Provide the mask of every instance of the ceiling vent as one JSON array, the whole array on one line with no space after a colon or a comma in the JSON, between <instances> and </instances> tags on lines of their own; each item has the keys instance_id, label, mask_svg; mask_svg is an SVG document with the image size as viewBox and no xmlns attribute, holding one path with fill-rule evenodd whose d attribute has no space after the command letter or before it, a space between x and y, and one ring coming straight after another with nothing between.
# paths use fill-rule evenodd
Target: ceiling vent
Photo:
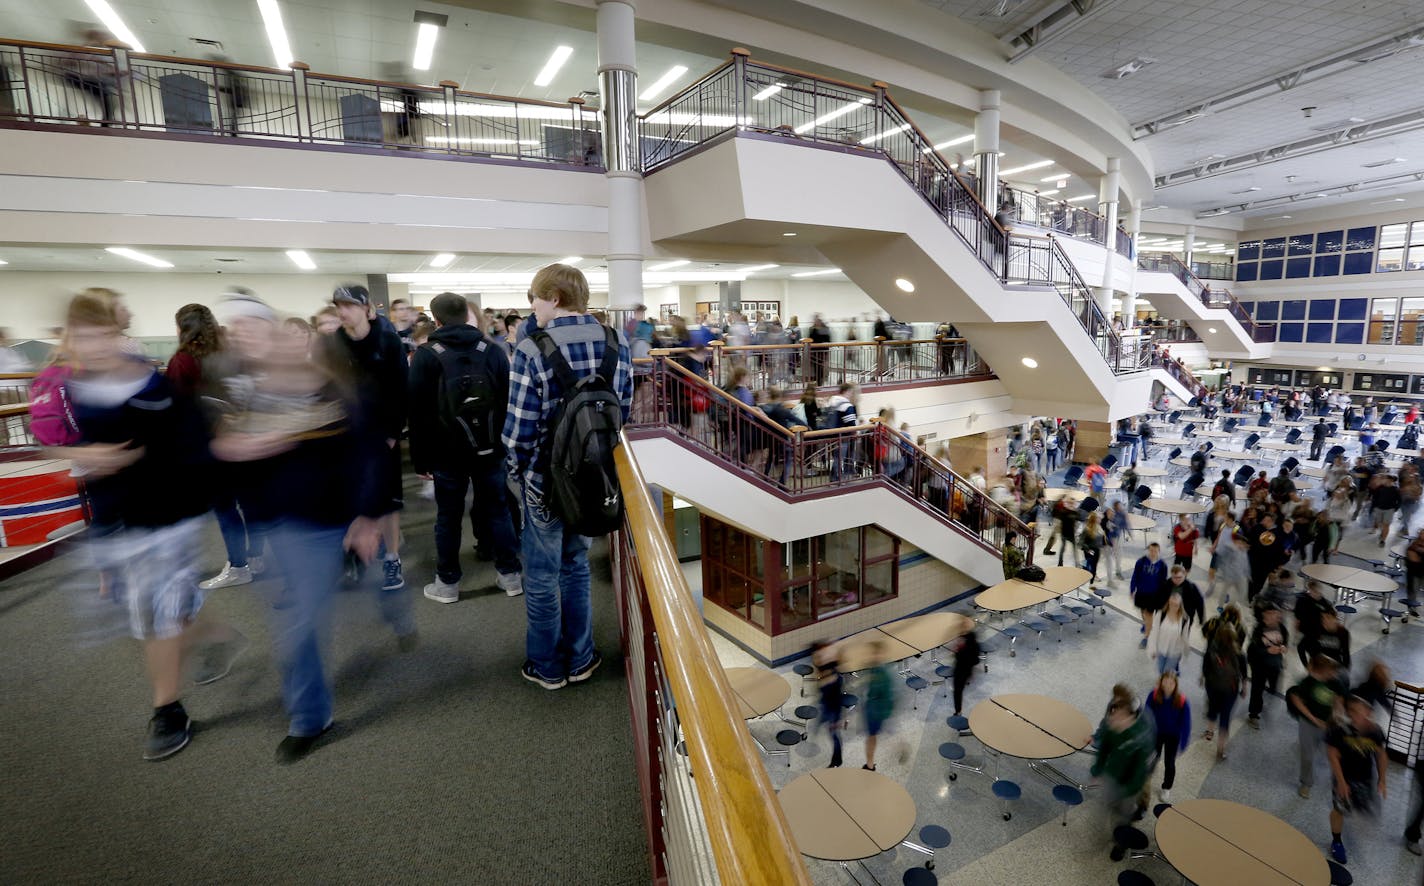
<instances>
[{"instance_id":1,"label":"ceiling vent","mask_svg":"<svg viewBox=\"0 0 1424 886\"><path fill-rule=\"evenodd\" d=\"M1128 62L1105 71L1100 76L1106 79L1120 80L1130 76L1155 63L1157 59L1142 57L1137 57Z\"/></svg>"}]
</instances>

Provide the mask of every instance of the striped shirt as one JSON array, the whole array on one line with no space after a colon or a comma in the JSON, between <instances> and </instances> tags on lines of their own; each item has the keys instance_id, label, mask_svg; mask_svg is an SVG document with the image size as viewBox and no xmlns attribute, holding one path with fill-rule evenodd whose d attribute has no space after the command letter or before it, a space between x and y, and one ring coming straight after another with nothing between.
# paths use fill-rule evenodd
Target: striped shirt
<instances>
[{"instance_id":1,"label":"striped shirt","mask_svg":"<svg viewBox=\"0 0 1424 886\"><path fill-rule=\"evenodd\" d=\"M546 364L537 344L532 337L526 337L516 346L510 371L508 408L502 438L508 452L508 467L511 474L540 491L544 488L546 445L551 417L563 394L552 368ZM588 313L553 319L546 328L576 376L582 377L596 373L601 363L606 344L604 327ZM622 404L623 417L626 422L632 402L632 376L628 345L619 332L619 357L612 388Z\"/></svg>"}]
</instances>

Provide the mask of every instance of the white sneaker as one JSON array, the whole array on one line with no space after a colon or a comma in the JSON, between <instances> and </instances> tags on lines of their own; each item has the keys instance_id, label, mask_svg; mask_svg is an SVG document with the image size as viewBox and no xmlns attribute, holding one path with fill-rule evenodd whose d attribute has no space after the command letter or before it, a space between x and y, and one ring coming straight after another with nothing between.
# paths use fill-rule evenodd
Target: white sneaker
<instances>
[{"instance_id":1,"label":"white sneaker","mask_svg":"<svg viewBox=\"0 0 1424 886\"><path fill-rule=\"evenodd\" d=\"M251 567L232 567L230 563L225 563L224 568L217 576L199 583L199 588L206 591L248 584L252 581Z\"/></svg>"},{"instance_id":2,"label":"white sneaker","mask_svg":"<svg viewBox=\"0 0 1424 886\"><path fill-rule=\"evenodd\" d=\"M253 577L261 575L265 570L265 562L262 556L249 556L248 561L248 570Z\"/></svg>"},{"instance_id":3,"label":"white sneaker","mask_svg":"<svg viewBox=\"0 0 1424 886\"><path fill-rule=\"evenodd\" d=\"M437 577L434 582L425 586L423 592L425 597L434 601L447 604L458 602L459 598L459 588L458 583L447 584Z\"/></svg>"},{"instance_id":4,"label":"white sneaker","mask_svg":"<svg viewBox=\"0 0 1424 886\"><path fill-rule=\"evenodd\" d=\"M433 480L424 481L419 494L421 498L428 500L433 500L435 497L435 489Z\"/></svg>"},{"instance_id":5,"label":"white sneaker","mask_svg":"<svg viewBox=\"0 0 1424 886\"><path fill-rule=\"evenodd\" d=\"M1171 789L1162 789L1160 792L1160 801L1164 803L1171 803Z\"/></svg>"},{"instance_id":6,"label":"white sneaker","mask_svg":"<svg viewBox=\"0 0 1424 886\"><path fill-rule=\"evenodd\" d=\"M497 585L500 589L504 590L507 596L512 597L523 595L522 580L522 574L517 572L516 573L502 574L497 573Z\"/></svg>"}]
</instances>

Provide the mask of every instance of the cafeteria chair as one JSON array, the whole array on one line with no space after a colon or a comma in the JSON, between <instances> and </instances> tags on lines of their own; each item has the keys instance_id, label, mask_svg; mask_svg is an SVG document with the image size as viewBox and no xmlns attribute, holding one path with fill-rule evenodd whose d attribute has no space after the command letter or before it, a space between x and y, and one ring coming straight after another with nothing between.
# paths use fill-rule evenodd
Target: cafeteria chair
<instances>
[{"instance_id":1,"label":"cafeteria chair","mask_svg":"<svg viewBox=\"0 0 1424 886\"><path fill-rule=\"evenodd\" d=\"M900 843L910 849L929 855L923 868L915 868L905 874L904 881L907 885L912 883L911 872L917 870L923 874L933 870L935 865L935 851L947 848L950 844L952 839L948 830L938 825L927 825L919 831L919 843L906 839ZM931 874L928 880L921 876L912 882L919 883L933 883L938 881Z\"/></svg>"},{"instance_id":2,"label":"cafeteria chair","mask_svg":"<svg viewBox=\"0 0 1424 886\"><path fill-rule=\"evenodd\" d=\"M1139 871L1129 869L1121 871L1118 876L1117 881L1118 886L1155 886L1155 882L1145 874Z\"/></svg>"},{"instance_id":3,"label":"cafeteria chair","mask_svg":"<svg viewBox=\"0 0 1424 886\"><path fill-rule=\"evenodd\" d=\"M912 708L917 711L918 697L919 692L928 687L929 683L925 678L915 674L912 674L905 679L906 687L914 691L914 695L912 701Z\"/></svg>"},{"instance_id":4,"label":"cafeteria chair","mask_svg":"<svg viewBox=\"0 0 1424 886\"><path fill-rule=\"evenodd\" d=\"M1299 443L1302 435L1301 429L1297 428L1292 428L1287 434L1284 439L1284 442L1293 445Z\"/></svg>"},{"instance_id":5,"label":"cafeteria chair","mask_svg":"<svg viewBox=\"0 0 1424 886\"><path fill-rule=\"evenodd\" d=\"M1379 424L1382 426L1392 425L1397 417L1398 413L1393 411L1390 411L1383 414L1380 419Z\"/></svg>"},{"instance_id":6,"label":"cafeteria chair","mask_svg":"<svg viewBox=\"0 0 1424 886\"><path fill-rule=\"evenodd\" d=\"M1235 418L1228 418L1223 424L1223 431L1227 433L1231 433L1235 432L1239 424L1239 420Z\"/></svg>"},{"instance_id":7,"label":"cafeteria chair","mask_svg":"<svg viewBox=\"0 0 1424 886\"><path fill-rule=\"evenodd\" d=\"M1254 449L1260 441L1260 434L1254 432L1246 436L1243 442L1243 450L1248 452Z\"/></svg>"},{"instance_id":8,"label":"cafeteria chair","mask_svg":"<svg viewBox=\"0 0 1424 886\"><path fill-rule=\"evenodd\" d=\"M1180 457L1182 454L1182 448L1179 446L1170 449L1167 458L1168 463L1173 459Z\"/></svg>"},{"instance_id":9,"label":"cafeteria chair","mask_svg":"<svg viewBox=\"0 0 1424 886\"><path fill-rule=\"evenodd\" d=\"M946 721L947 725L959 735L972 735L968 718L960 714L951 714Z\"/></svg>"},{"instance_id":10,"label":"cafeteria chair","mask_svg":"<svg viewBox=\"0 0 1424 886\"><path fill-rule=\"evenodd\" d=\"M1153 812L1154 818L1160 819L1167 809L1171 808L1172 804L1169 802L1160 802L1153 807Z\"/></svg>"},{"instance_id":11,"label":"cafeteria chair","mask_svg":"<svg viewBox=\"0 0 1424 886\"><path fill-rule=\"evenodd\" d=\"M1116 455L1109 453L1101 460L1100 465L1104 471L1111 473L1118 463L1119 460Z\"/></svg>"},{"instance_id":12,"label":"cafeteria chair","mask_svg":"<svg viewBox=\"0 0 1424 886\"><path fill-rule=\"evenodd\" d=\"M1363 426L1363 415L1358 415L1351 418L1346 425L1347 430L1360 430Z\"/></svg>"},{"instance_id":13,"label":"cafeteria chair","mask_svg":"<svg viewBox=\"0 0 1424 886\"><path fill-rule=\"evenodd\" d=\"M1182 437L1185 439L1191 439L1194 435L1196 428L1195 422L1190 422L1182 427Z\"/></svg>"},{"instance_id":14,"label":"cafeteria chair","mask_svg":"<svg viewBox=\"0 0 1424 886\"><path fill-rule=\"evenodd\" d=\"M905 871L902 881L903 886L937 886L938 878L926 867L914 867Z\"/></svg>"},{"instance_id":15,"label":"cafeteria chair","mask_svg":"<svg viewBox=\"0 0 1424 886\"><path fill-rule=\"evenodd\" d=\"M939 746L938 753L946 761L947 765L953 768L963 769L978 773L983 773L983 765L975 766L962 762L965 758L967 753L963 745L957 742L944 742ZM958 774L951 770L947 775L950 781L957 781Z\"/></svg>"},{"instance_id":16,"label":"cafeteria chair","mask_svg":"<svg viewBox=\"0 0 1424 886\"><path fill-rule=\"evenodd\" d=\"M1293 477L1299 476L1299 470L1300 462L1296 457L1292 456L1284 460L1280 466L1288 471L1288 474Z\"/></svg>"},{"instance_id":17,"label":"cafeteria chair","mask_svg":"<svg viewBox=\"0 0 1424 886\"><path fill-rule=\"evenodd\" d=\"M793 729L782 729L777 732L775 737L777 744L781 746L780 749L767 749L766 754L768 758L775 756L785 756L789 769L791 765L790 748L800 744L804 737L803 733Z\"/></svg>"},{"instance_id":18,"label":"cafeteria chair","mask_svg":"<svg viewBox=\"0 0 1424 886\"><path fill-rule=\"evenodd\" d=\"M802 678L800 693L801 697L805 696L806 683L810 681L814 673L814 669L811 664L801 663L793 666L793 672Z\"/></svg>"},{"instance_id":19,"label":"cafeteria chair","mask_svg":"<svg viewBox=\"0 0 1424 886\"><path fill-rule=\"evenodd\" d=\"M1255 475L1256 471L1254 467L1250 465L1243 465L1233 477L1233 484L1239 487L1246 486Z\"/></svg>"},{"instance_id":20,"label":"cafeteria chair","mask_svg":"<svg viewBox=\"0 0 1424 886\"><path fill-rule=\"evenodd\" d=\"M801 736L803 741L808 738L809 726L819 718L820 711L818 707L810 705L801 705L794 709L794 716L802 721L802 731Z\"/></svg>"},{"instance_id":21,"label":"cafeteria chair","mask_svg":"<svg viewBox=\"0 0 1424 886\"><path fill-rule=\"evenodd\" d=\"M944 693L947 697L949 691L948 684L954 673L954 666L947 664L940 664L935 669L935 674L938 679L938 682L946 686Z\"/></svg>"},{"instance_id":22,"label":"cafeteria chair","mask_svg":"<svg viewBox=\"0 0 1424 886\"><path fill-rule=\"evenodd\" d=\"M1345 448L1338 444L1331 447L1324 456L1323 463L1328 464L1333 462L1336 457L1341 456L1345 454Z\"/></svg>"},{"instance_id":23,"label":"cafeteria chair","mask_svg":"<svg viewBox=\"0 0 1424 886\"><path fill-rule=\"evenodd\" d=\"M858 703L858 696L851 693L843 693L842 698L842 713L844 718L843 725L848 725L850 712L855 708Z\"/></svg>"},{"instance_id":24,"label":"cafeteria chair","mask_svg":"<svg viewBox=\"0 0 1424 886\"><path fill-rule=\"evenodd\" d=\"M996 779L992 785L992 793L1001 801L1002 819L1007 822L1013 817L1009 807L1011 803L1020 799L1022 791L1018 783L1005 779Z\"/></svg>"},{"instance_id":25,"label":"cafeteria chair","mask_svg":"<svg viewBox=\"0 0 1424 886\"><path fill-rule=\"evenodd\" d=\"M1257 426L1265 429L1271 425L1273 415L1270 413L1265 413L1263 412L1258 419Z\"/></svg>"},{"instance_id":26,"label":"cafeteria chair","mask_svg":"<svg viewBox=\"0 0 1424 886\"><path fill-rule=\"evenodd\" d=\"M1084 470L1081 466L1075 465L1068 468L1065 473L1063 481L1063 486L1070 489L1074 488L1082 477Z\"/></svg>"},{"instance_id":27,"label":"cafeteria chair","mask_svg":"<svg viewBox=\"0 0 1424 886\"><path fill-rule=\"evenodd\" d=\"M1346 867L1332 860L1327 860L1330 872L1330 886L1352 886L1353 882L1353 876Z\"/></svg>"},{"instance_id":28,"label":"cafeteria chair","mask_svg":"<svg viewBox=\"0 0 1424 886\"><path fill-rule=\"evenodd\" d=\"M1141 484L1133 491L1132 498L1132 507L1140 510L1146 500L1152 497L1152 491L1150 487L1145 484Z\"/></svg>"},{"instance_id":29,"label":"cafeteria chair","mask_svg":"<svg viewBox=\"0 0 1424 886\"><path fill-rule=\"evenodd\" d=\"M1182 415L1182 410L1174 410L1167 416L1167 423L1172 424L1176 424L1179 422ZM1194 405L1193 403L1188 405Z\"/></svg>"},{"instance_id":30,"label":"cafeteria chair","mask_svg":"<svg viewBox=\"0 0 1424 886\"><path fill-rule=\"evenodd\" d=\"M1183 484L1181 492L1181 500L1192 500L1197 494L1199 489L1204 482L1204 479L1195 479L1190 477Z\"/></svg>"},{"instance_id":31,"label":"cafeteria chair","mask_svg":"<svg viewBox=\"0 0 1424 886\"><path fill-rule=\"evenodd\" d=\"M1204 445L1203 452L1209 453L1213 450L1215 445L1213 441L1207 441Z\"/></svg>"},{"instance_id":32,"label":"cafeteria chair","mask_svg":"<svg viewBox=\"0 0 1424 886\"><path fill-rule=\"evenodd\" d=\"M1345 604L1335 604L1335 610L1337 615L1342 626L1346 626L1347 622L1347 616L1355 615L1358 611L1356 607L1347 603Z\"/></svg>"},{"instance_id":33,"label":"cafeteria chair","mask_svg":"<svg viewBox=\"0 0 1424 886\"><path fill-rule=\"evenodd\" d=\"M1144 832L1130 825L1122 825L1115 828L1112 833L1114 847L1111 851L1110 856L1113 861L1120 861L1129 856L1133 859L1148 857L1157 857L1156 853L1147 851L1149 846L1149 839Z\"/></svg>"},{"instance_id":34,"label":"cafeteria chair","mask_svg":"<svg viewBox=\"0 0 1424 886\"><path fill-rule=\"evenodd\" d=\"M1062 825L1066 827L1069 809L1082 804L1084 800L1083 792L1075 786L1063 784L1053 786L1052 793L1053 798L1063 805Z\"/></svg>"}]
</instances>

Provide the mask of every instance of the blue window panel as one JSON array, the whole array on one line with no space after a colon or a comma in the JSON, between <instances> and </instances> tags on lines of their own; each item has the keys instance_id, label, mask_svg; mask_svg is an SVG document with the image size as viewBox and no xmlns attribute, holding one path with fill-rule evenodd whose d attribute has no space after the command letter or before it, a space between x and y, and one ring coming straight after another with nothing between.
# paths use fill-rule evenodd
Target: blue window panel
<instances>
[{"instance_id":1,"label":"blue window panel","mask_svg":"<svg viewBox=\"0 0 1424 886\"><path fill-rule=\"evenodd\" d=\"M1311 301L1309 305L1309 320L1316 321L1331 320L1335 319L1336 301L1333 299L1317 299Z\"/></svg>"},{"instance_id":2,"label":"blue window panel","mask_svg":"<svg viewBox=\"0 0 1424 886\"><path fill-rule=\"evenodd\" d=\"M1322 232L1317 235L1316 253L1337 253L1343 250L1344 235L1341 230Z\"/></svg>"},{"instance_id":3,"label":"blue window panel","mask_svg":"<svg viewBox=\"0 0 1424 886\"><path fill-rule=\"evenodd\" d=\"M1337 323L1335 330L1335 343L1346 344L1359 344L1363 342L1365 323Z\"/></svg>"},{"instance_id":4,"label":"blue window panel","mask_svg":"<svg viewBox=\"0 0 1424 886\"><path fill-rule=\"evenodd\" d=\"M1314 260L1314 269L1313 276L1319 277L1340 275L1341 257L1339 253L1324 255L1317 255Z\"/></svg>"},{"instance_id":5,"label":"blue window panel","mask_svg":"<svg viewBox=\"0 0 1424 886\"><path fill-rule=\"evenodd\" d=\"M1291 235L1288 239L1287 247L1289 256L1310 255L1315 251L1315 234L1299 234L1297 235Z\"/></svg>"},{"instance_id":6,"label":"blue window panel","mask_svg":"<svg viewBox=\"0 0 1424 886\"><path fill-rule=\"evenodd\" d=\"M1257 303L1257 312L1256 319L1265 322L1275 322L1279 317L1279 307L1280 303L1277 301L1261 301Z\"/></svg>"},{"instance_id":7,"label":"blue window panel","mask_svg":"<svg viewBox=\"0 0 1424 886\"><path fill-rule=\"evenodd\" d=\"M1282 258L1285 254L1286 238L1275 238L1262 241L1261 255L1262 259Z\"/></svg>"},{"instance_id":8,"label":"blue window panel","mask_svg":"<svg viewBox=\"0 0 1424 886\"><path fill-rule=\"evenodd\" d=\"M1297 322L1293 323L1282 323L1278 326L1279 332L1277 340L1284 342L1301 342L1305 324Z\"/></svg>"},{"instance_id":9,"label":"blue window panel","mask_svg":"<svg viewBox=\"0 0 1424 886\"><path fill-rule=\"evenodd\" d=\"M1339 320L1365 320L1368 313L1368 299L1362 298L1340 299L1337 316Z\"/></svg>"},{"instance_id":10,"label":"blue window panel","mask_svg":"<svg viewBox=\"0 0 1424 886\"><path fill-rule=\"evenodd\" d=\"M1303 257L1286 259L1286 279L1306 278L1310 276L1312 259L1308 256Z\"/></svg>"},{"instance_id":11,"label":"blue window panel","mask_svg":"<svg viewBox=\"0 0 1424 886\"><path fill-rule=\"evenodd\" d=\"M1329 323L1311 323L1307 325L1306 341L1310 343L1331 343L1332 339L1333 324Z\"/></svg>"},{"instance_id":12,"label":"blue window panel","mask_svg":"<svg viewBox=\"0 0 1424 886\"><path fill-rule=\"evenodd\" d=\"M1300 299L1298 300L1286 300L1281 303L1281 320L1301 320L1305 319L1307 301Z\"/></svg>"},{"instance_id":13,"label":"blue window panel","mask_svg":"<svg viewBox=\"0 0 1424 886\"><path fill-rule=\"evenodd\" d=\"M1353 275L1368 274L1372 272L1374 265L1373 252L1361 252L1357 253L1347 253L1344 258L1343 269L1344 275Z\"/></svg>"},{"instance_id":14,"label":"blue window panel","mask_svg":"<svg viewBox=\"0 0 1424 886\"><path fill-rule=\"evenodd\" d=\"M1236 271L1236 280L1240 282L1243 281L1256 281L1258 278L1258 263L1253 261L1251 262L1238 263Z\"/></svg>"},{"instance_id":15,"label":"blue window panel","mask_svg":"<svg viewBox=\"0 0 1424 886\"><path fill-rule=\"evenodd\" d=\"M1284 261L1280 259L1264 260L1260 263L1260 280L1278 280L1282 278Z\"/></svg>"},{"instance_id":16,"label":"blue window panel","mask_svg":"<svg viewBox=\"0 0 1424 886\"><path fill-rule=\"evenodd\" d=\"M1373 250L1375 243L1376 227L1366 227L1349 229L1346 239L1346 251Z\"/></svg>"},{"instance_id":17,"label":"blue window panel","mask_svg":"<svg viewBox=\"0 0 1424 886\"><path fill-rule=\"evenodd\" d=\"M1238 261L1255 261L1259 259L1261 245L1260 241L1249 241L1243 242L1238 245L1237 257Z\"/></svg>"}]
</instances>

